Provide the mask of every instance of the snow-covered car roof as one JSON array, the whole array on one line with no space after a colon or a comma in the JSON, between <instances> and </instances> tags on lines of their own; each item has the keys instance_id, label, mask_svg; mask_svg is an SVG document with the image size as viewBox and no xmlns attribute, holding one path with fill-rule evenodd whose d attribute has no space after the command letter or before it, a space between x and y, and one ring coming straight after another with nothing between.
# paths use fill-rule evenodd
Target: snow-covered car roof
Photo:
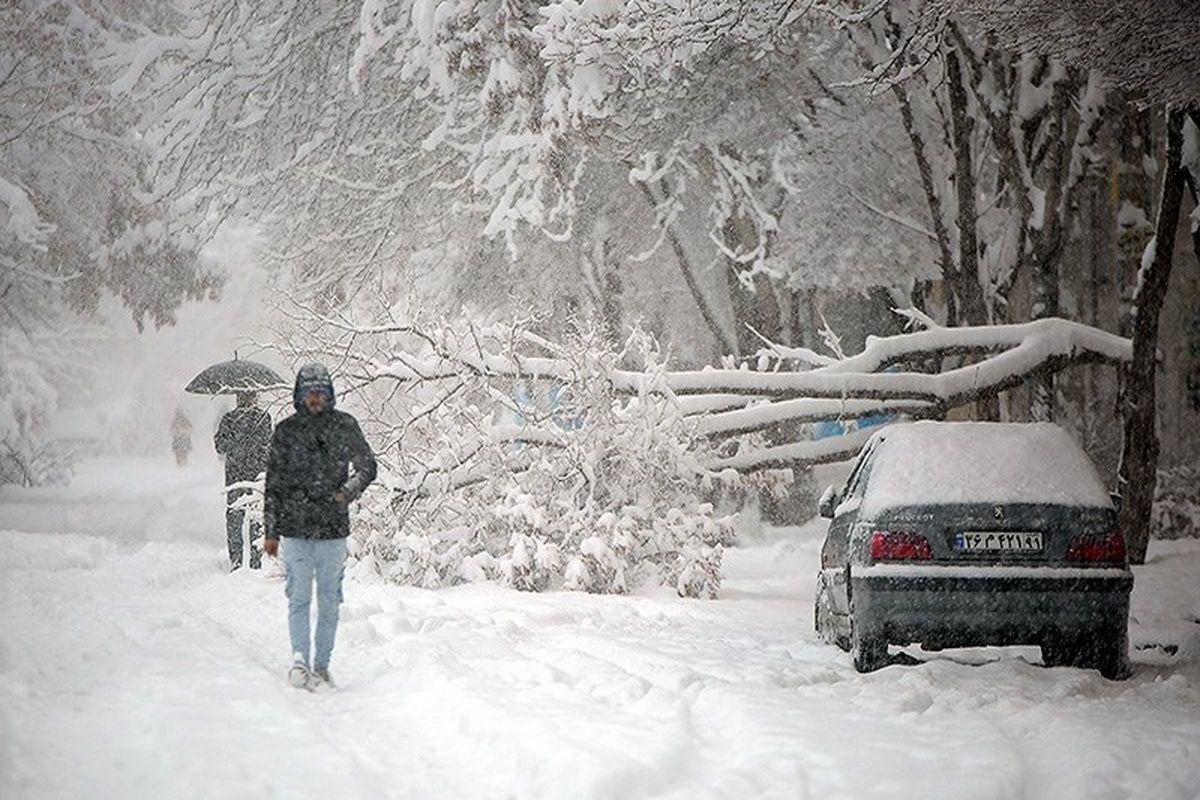
<instances>
[{"instance_id":1,"label":"snow-covered car roof","mask_svg":"<svg viewBox=\"0 0 1200 800\"><path fill-rule=\"evenodd\" d=\"M919 422L891 425L871 437L875 452L861 511L867 514L902 506L968 503L1038 503L1090 507L1111 507L1111 500L1090 459L1067 432L1053 423Z\"/></svg>"}]
</instances>

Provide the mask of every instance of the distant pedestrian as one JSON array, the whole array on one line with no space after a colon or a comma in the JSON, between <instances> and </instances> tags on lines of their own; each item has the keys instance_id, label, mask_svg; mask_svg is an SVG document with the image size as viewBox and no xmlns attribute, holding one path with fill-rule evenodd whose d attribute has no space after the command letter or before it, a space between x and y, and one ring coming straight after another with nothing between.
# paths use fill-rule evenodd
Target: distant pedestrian
<instances>
[{"instance_id":1,"label":"distant pedestrian","mask_svg":"<svg viewBox=\"0 0 1200 800\"><path fill-rule=\"evenodd\" d=\"M183 467L186 463L192 447L192 423L182 408L177 407L171 423L172 448L178 465Z\"/></svg>"},{"instance_id":2,"label":"distant pedestrian","mask_svg":"<svg viewBox=\"0 0 1200 800\"><path fill-rule=\"evenodd\" d=\"M376 460L354 417L335 408L336 399L330 374L322 364L309 364L298 370L293 397L296 413L280 422L271 440L265 487L265 551L272 556L281 550L287 576L288 620L293 659L288 678L293 686L313 689L332 684L329 663L336 636L349 529L349 503L357 499L376 476ZM318 607L315 636L311 637L310 605L315 580ZM310 641L315 638L315 647L310 663Z\"/></svg>"},{"instance_id":3,"label":"distant pedestrian","mask_svg":"<svg viewBox=\"0 0 1200 800\"><path fill-rule=\"evenodd\" d=\"M257 406L257 394L252 392L238 392L236 408L223 415L214 438L215 450L225 458L225 486L255 480L266 468L272 430L270 415ZM242 567L243 547L242 532L245 515L245 509L229 507L232 503L252 490L247 488L227 490L226 528L228 549L232 571ZM250 567L257 570L261 565L261 553L253 543L262 531L258 521L252 521L248 537L250 544Z\"/></svg>"}]
</instances>

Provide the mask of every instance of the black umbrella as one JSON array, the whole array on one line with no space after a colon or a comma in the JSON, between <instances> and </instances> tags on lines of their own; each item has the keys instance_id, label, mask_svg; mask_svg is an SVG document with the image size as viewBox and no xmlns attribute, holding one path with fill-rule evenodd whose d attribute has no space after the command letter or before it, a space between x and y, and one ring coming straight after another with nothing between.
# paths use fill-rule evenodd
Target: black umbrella
<instances>
[{"instance_id":1,"label":"black umbrella","mask_svg":"<svg viewBox=\"0 0 1200 800\"><path fill-rule=\"evenodd\" d=\"M201 372L184 388L186 392L198 394L234 394L240 392L256 392L268 389L286 387L284 379L272 369L258 362L238 359L235 352L235 359L212 365Z\"/></svg>"}]
</instances>

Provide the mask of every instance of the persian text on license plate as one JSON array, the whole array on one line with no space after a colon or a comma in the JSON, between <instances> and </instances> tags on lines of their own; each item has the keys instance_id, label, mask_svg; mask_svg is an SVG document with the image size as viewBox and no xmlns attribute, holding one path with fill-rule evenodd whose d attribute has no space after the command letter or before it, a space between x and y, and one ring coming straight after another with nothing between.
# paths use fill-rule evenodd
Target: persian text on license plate
<instances>
[{"instance_id":1,"label":"persian text on license plate","mask_svg":"<svg viewBox=\"0 0 1200 800\"><path fill-rule=\"evenodd\" d=\"M1042 532L963 532L955 535L954 549L967 552L984 551L1040 552L1043 548Z\"/></svg>"}]
</instances>

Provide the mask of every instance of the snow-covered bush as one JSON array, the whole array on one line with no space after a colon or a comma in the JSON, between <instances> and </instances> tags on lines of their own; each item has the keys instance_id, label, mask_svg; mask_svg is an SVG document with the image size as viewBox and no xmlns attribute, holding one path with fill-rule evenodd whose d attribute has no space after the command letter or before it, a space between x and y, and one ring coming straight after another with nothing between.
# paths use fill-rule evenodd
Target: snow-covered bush
<instances>
[{"instance_id":1,"label":"snow-covered bush","mask_svg":"<svg viewBox=\"0 0 1200 800\"><path fill-rule=\"evenodd\" d=\"M1170 468L1159 469L1151 521L1151 537L1160 539L1200 538L1200 467L1188 464L1183 464Z\"/></svg>"},{"instance_id":2,"label":"snow-covered bush","mask_svg":"<svg viewBox=\"0 0 1200 800\"><path fill-rule=\"evenodd\" d=\"M18 440L5 440L0 451L0 484L14 484L30 487L51 484L64 484L69 482L74 472L75 455L71 447L66 443L38 438L27 438Z\"/></svg>"},{"instance_id":3,"label":"snow-covered bush","mask_svg":"<svg viewBox=\"0 0 1200 800\"><path fill-rule=\"evenodd\" d=\"M449 379L410 390L406 404L393 399L373 411L375 432L392 430L395 444L380 449L384 467L377 487L359 505L355 530L361 557L372 559L382 574L394 581L432 587L492 578L522 590L566 589L621 594L645 583L667 586L687 597L715 597L719 586L722 547L732 541L731 519L718 515L704 496L716 478L700 465L703 448L670 392L656 391L655 377L665 370L665 359L649 336L635 330L621 352L613 352L599 335L581 334L561 348L542 342L570 370L521 380L497 379L469 366L498 344L537 341L526 328L498 326L489 329L445 330L428 343L444 367L453 363ZM620 362L646 371L646 387L635 395L617 394L606 376Z\"/></svg>"},{"instance_id":4,"label":"snow-covered bush","mask_svg":"<svg viewBox=\"0 0 1200 800\"><path fill-rule=\"evenodd\" d=\"M67 482L71 477L74 458L74 450L66 443L50 439L46 429L51 414L58 405L61 387L73 385L72 372L83 372L85 368L77 363L79 347L65 321L57 331L35 330L27 333L20 325L12 326L0 323L0 397L0 485L13 483L28 486ZM64 317L48 306L36 308L47 318L61 323Z\"/></svg>"}]
</instances>

